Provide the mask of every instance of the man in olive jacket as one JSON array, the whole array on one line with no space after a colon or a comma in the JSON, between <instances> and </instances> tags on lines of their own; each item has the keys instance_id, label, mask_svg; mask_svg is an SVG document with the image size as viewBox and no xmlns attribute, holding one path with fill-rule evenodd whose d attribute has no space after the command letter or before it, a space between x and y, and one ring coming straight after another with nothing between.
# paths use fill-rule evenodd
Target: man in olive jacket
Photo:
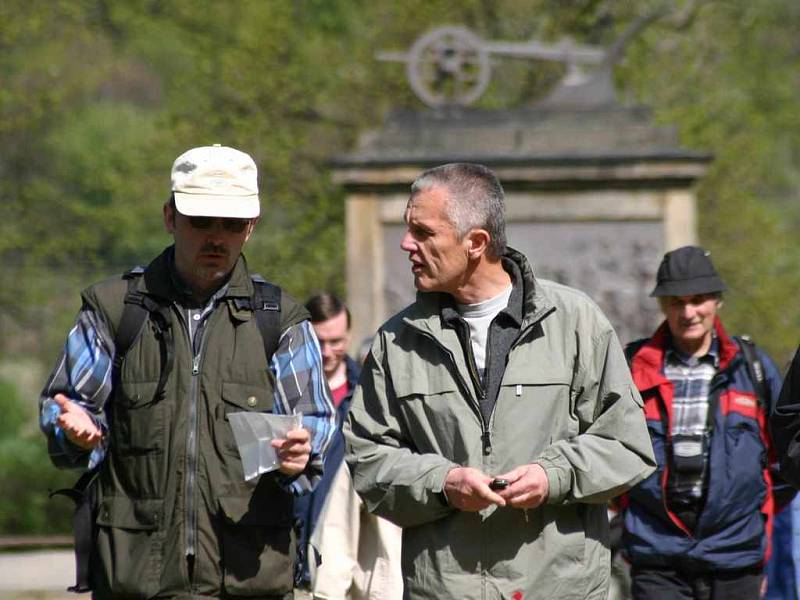
<instances>
[{"instance_id":1,"label":"man in olive jacket","mask_svg":"<svg viewBox=\"0 0 800 600\"><path fill-rule=\"evenodd\" d=\"M246 153L217 145L190 150L176 159L172 172L172 195L163 210L165 227L175 242L145 268L101 282L84 291L82 308L41 398L41 428L47 436L51 458L58 467L97 470L93 542L88 581L94 598L226 598L239 596L290 599L294 550L292 497L310 489L321 476L324 454L335 428L335 415L323 374L319 347L304 308L272 286L269 302L256 292L268 284L250 275L241 251L260 217L256 165ZM303 426L270 443L277 453L278 469L246 481L228 415L241 412L303 413ZM131 303L141 303L149 312L127 350L121 332L130 321ZM268 310L273 316L268 327L262 326Z\"/></svg>"},{"instance_id":2,"label":"man in olive jacket","mask_svg":"<svg viewBox=\"0 0 800 600\"><path fill-rule=\"evenodd\" d=\"M632 383L618 338L598 307L582 292L535 278L525 256L506 247L503 190L493 173L484 166L460 163L430 169L414 182L405 214L407 229L400 247L409 254L418 300L384 324L377 334L354 397L345 432L354 485L372 511L403 527L403 568L406 598L510 599L604 599L607 595L610 566L606 502L652 473L655 462L639 395Z\"/></svg>"}]
</instances>

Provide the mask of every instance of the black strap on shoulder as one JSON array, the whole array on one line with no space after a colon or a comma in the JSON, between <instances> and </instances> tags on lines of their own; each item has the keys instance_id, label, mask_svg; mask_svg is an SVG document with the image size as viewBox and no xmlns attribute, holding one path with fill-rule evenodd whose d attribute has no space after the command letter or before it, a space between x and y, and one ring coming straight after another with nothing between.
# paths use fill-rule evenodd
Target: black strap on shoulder
<instances>
[{"instance_id":1,"label":"black strap on shoulder","mask_svg":"<svg viewBox=\"0 0 800 600\"><path fill-rule=\"evenodd\" d=\"M122 363L125 356L140 332L148 316L148 312L143 303L137 300L141 293L136 290L137 279L145 272L138 267L127 272L123 277L128 283L122 316L116 328L114 369L118 370Z\"/></svg>"},{"instance_id":2,"label":"black strap on shoulder","mask_svg":"<svg viewBox=\"0 0 800 600\"><path fill-rule=\"evenodd\" d=\"M756 345L748 335L734 336L734 338L742 351L750 379L753 384L759 404L763 410L767 408L770 396L766 381L765 370L756 350Z\"/></svg>"},{"instance_id":3,"label":"black strap on shoulder","mask_svg":"<svg viewBox=\"0 0 800 600\"><path fill-rule=\"evenodd\" d=\"M73 517L74 546L76 570L76 581L75 585L68 587L68 591L76 593L83 593L91 591L89 571L91 553L94 542L94 533L93 528L94 520L92 496L95 492L93 485L99 470L93 469L82 474L76 483L72 488L59 489L50 494L51 498L58 495L62 495L71 499L75 504Z\"/></svg>"},{"instance_id":4,"label":"black strap on shoulder","mask_svg":"<svg viewBox=\"0 0 800 600\"><path fill-rule=\"evenodd\" d=\"M258 274L253 274L252 279L254 286L254 291L251 301L251 307L261 334L267 363L269 363L278 347L281 333L280 321L281 301L281 288L268 282Z\"/></svg>"},{"instance_id":5,"label":"black strap on shoulder","mask_svg":"<svg viewBox=\"0 0 800 600\"><path fill-rule=\"evenodd\" d=\"M167 306L157 301L150 296L138 290L136 284L138 277L144 273L144 269L138 267L126 273L124 277L128 280L128 289L125 296L123 312L116 331L115 342L114 376L118 377L121 366L127 353L141 332L146 321L149 316L155 327L161 355L161 369L158 383L154 395L155 400L161 398L168 379L174 366L174 341Z\"/></svg>"},{"instance_id":6,"label":"black strap on shoulder","mask_svg":"<svg viewBox=\"0 0 800 600\"><path fill-rule=\"evenodd\" d=\"M643 338L629 343L625 346L624 351L625 356L629 369L632 365L633 358L636 354L649 340L649 338Z\"/></svg>"}]
</instances>

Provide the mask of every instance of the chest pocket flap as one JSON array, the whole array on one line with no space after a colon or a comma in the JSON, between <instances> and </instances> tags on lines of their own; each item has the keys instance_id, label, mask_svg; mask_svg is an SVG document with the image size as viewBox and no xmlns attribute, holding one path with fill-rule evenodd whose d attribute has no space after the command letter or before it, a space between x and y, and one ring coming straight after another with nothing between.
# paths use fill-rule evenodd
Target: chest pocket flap
<instances>
[{"instance_id":1,"label":"chest pocket flap","mask_svg":"<svg viewBox=\"0 0 800 600\"><path fill-rule=\"evenodd\" d=\"M555 362L548 356L525 359L519 355L512 355L503 377L502 385L522 385L526 386L547 385L557 385L572 386L573 372L571 366Z\"/></svg>"},{"instance_id":2,"label":"chest pocket flap","mask_svg":"<svg viewBox=\"0 0 800 600\"><path fill-rule=\"evenodd\" d=\"M149 531L158 529L162 514L163 500L157 499L131 499L126 497L117 496L104 498L99 504L97 518L98 525L123 528L133 530L142 530Z\"/></svg>"},{"instance_id":3,"label":"chest pocket flap","mask_svg":"<svg viewBox=\"0 0 800 600\"><path fill-rule=\"evenodd\" d=\"M392 373L392 380L395 393L398 398L413 396L432 396L446 394L459 391L458 385L447 371L440 367L438 368L425 368L416 373L410 372Z\"/></svg>"},{"instance_id":4,"label":"chest pocket flap","mask_svg":"<svg viewBox=\"0 0 800 600\"><path fill-rule=\"evenodd\" d=\"M222 385L222 397L226 404L226 416L228 412L245 411L264 412L273 410L274 399L264 386L234 382L224 382Z\"/></svg>"}]
</instances>

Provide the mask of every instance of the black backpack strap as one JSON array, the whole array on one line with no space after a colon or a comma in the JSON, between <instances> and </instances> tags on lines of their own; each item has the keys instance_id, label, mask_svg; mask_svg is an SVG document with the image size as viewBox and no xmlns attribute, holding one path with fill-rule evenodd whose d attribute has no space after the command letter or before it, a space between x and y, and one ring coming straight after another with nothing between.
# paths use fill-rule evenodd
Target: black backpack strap
<instances>
[{"instance_id":1,"label":"black backpack strap","mask_svg":"<svg viewBox=\"0 0 800 600\"><path fill-rule=\"evenodd\" d=\"M126 354L139 334L148 316L148 312L139 298L142 294L136 290L137 280L145 272L141 267L137 267L124 274L123 278L127 280L128 286L124 301L123 312L117 327L114 341L115 347L114 370L118 370L122 363Z\"/></svg>"},{"instance_id":2,"label":"black backpack strap","mask_svg":"<svg viewBox=\"0 0 800 600\"><path fill-rule=\"evenodd\" d=\"M254 274L252 278L254 290L251 300L251 307L261 334L266 358L269 363L278 347L281 333L280 321L281 317L281 288L264 280L260 275Z\"/></svg>"},{"instance_id":3,"label":"black backpack strap","mask_svg":"<svg viewBox=\"0 0 800 600\"><path fill-rule=\"evenodd\" d=\"M637 352L649 341L649 338L643 338L629 343L625 346L624 351L625 357L628 364L629 370L632 365L632 361Z\"/></svg>"},{"instance_id":4,"label":"black backpack strap","mask_svg":"<svg viewBox=\"0 0 800 600\"><path fill-rule=\"evenodd\" d=\"M164 388L174 366L174 341L168 312L169 308L151 297L137 289L137 279L144 273L144 269L138 267L126 273L124 277L128 282L128 289L125 296L123 312L116 332L115 341L114 376L118 377L121 366L127 353L142 330L148 315L155 326L160 348L162 366L158 383L153 398L161 398Z\"/></svg>"},{"instance_id":5,"label":"black backpack strap","mask_svg":"<svg viewBox=\"0 0 800 600\"><path fill-rule=\"evenodd\" d=\"M73 528L76 571L76 582L74 586L70 586L67 590L76 593L83 593L91 591L89 573L90 559L94 542L94 516L93 511L95 504L92 497L95 492L93 484L98 474L98 469L97 468L83 473L72 488L59 489L50 494L51 498L58 495L66 496L75 503L75 509L73 515Z\"/></svg>"},{"instance_id":6,"label":"black backpack strap","mask_svg":"<svg viewBox=\"0 0 800 600\"><path fill-rule=\"evenodd\" d=\"M768 410L768 401L770 397L769 390L767 386L765 373L763 365L758 355L755 344L748 335L734 336L742 352L747 368L749 376L754 387L759 405L763 410Z\"/></svg>"}]
</instances>

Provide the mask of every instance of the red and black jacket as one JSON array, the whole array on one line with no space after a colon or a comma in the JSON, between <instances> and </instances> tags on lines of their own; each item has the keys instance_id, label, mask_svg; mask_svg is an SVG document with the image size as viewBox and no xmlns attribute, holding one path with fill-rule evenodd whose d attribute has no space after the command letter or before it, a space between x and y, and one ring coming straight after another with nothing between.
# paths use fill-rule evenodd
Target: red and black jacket
<instances>
[{"instance_id":1,"label":"red and black jacket","mask_svg":"<svg viewBox=\"0 0 800 600\"><path fill-rule=\"evenodd\" d=\"M760 401L748 370L748 366L738 343L728 336L717 317L715 329L719 345L719 368L710 385L709 395L710 435L707 469L708 487L695 527L691 529L668 507L666 492L670 466L673 385L664 375L664 356L670 345L670 334L665 321L653 336L637 348L631 359L632 377L644 400L644 410L658 467L656 472L629 492L624 501L625 507L623 543L631 563L653 566L674 564L675 559L692 562L699 569L737 569L762 564L768 553L772 517L775 511L775 488L778 478L775 456L767 425L769 411L780 390L781 377L773 361L762 350L756 350L765 372L768 397ZM782 484L781 502L788 502L793 494Z\"/></svg>"}]
</instances>

